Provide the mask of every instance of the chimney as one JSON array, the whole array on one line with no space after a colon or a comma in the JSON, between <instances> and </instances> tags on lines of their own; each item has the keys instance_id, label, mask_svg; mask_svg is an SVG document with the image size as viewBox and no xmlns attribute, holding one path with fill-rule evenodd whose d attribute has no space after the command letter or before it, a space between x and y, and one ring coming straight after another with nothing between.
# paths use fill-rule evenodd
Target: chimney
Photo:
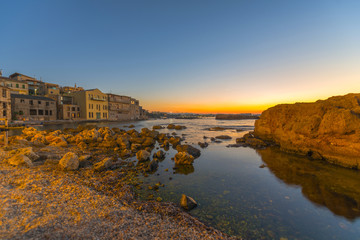
<instances>
[{"instance_id":1,"label":"chimney","mask_svg":"<svg viewBox=\"0 0 360 240\"><path fill-rule=\"evenodd\" d=\"M0 69L0 78L2 75L2 69Z\"/></svg>"}]
</instances>

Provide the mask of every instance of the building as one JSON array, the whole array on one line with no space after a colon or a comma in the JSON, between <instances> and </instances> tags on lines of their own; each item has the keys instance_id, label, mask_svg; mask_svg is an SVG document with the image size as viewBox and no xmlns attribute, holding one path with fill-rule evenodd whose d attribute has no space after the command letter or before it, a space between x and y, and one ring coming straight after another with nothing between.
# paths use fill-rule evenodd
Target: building
<instances>
[{"instance_id":1,"label":"building","mask_svg":"<svg viewBox=\"0 0 360 240\"><path fill-rule=\"evenodd\" d=\"M131 120L136 120L140 119L140 111L139 100L137 100L133 98L131 98L130 111L131 116Z\"/></svg>"},{"instance_id":2,"label":"building","mask_svg":"<svg viewBox=\"0 0 360 240\"><path fill-rule=\"evenodd\" d=\"M55 100L46 97L27 95L15 94L11 94L11 105L12 119L16 120L33 121L52 121L57 119L56 112L57 114L56 104Z\"/></svg>"},{"instance_id":3,"label":"building","mask_svg":"<svg viewBox=\"0 0 360 240\"><path fill-rule=\"evenodd\" d=\"M66 93L70 93L79 91L83 91L85 90L81 87L77 87L75 83L75 86L73 87L69 86L65 86L60 88L60 92L61 94Z\"/></svg>"},{"instance_id":4,"label":"building","mask_svg":"<svg viewBox=\"0 0 360 240\"><path fill-rule=\"evenodd\" d=\"M20 80L11 79L6 77L0 76L0 86L7 87L10 89L10 93L15 94L23 94L28 95L28 85L26 82L18 81Z\"/></svg>"},{"instance_id":5,"label":"building","mask_svg":"<svg viewBox=\"0 0 360 240\"><path fill-rule=\"evenodd\" d=\"M11 119L11 100L10 93L11 89L3 86L0 86L0 118L6 118L9 122Z\"/></svg>"},{"instance_id":6,"label":"building","mask_svg":"<svg viewBox=\"0 0 360 240\"><path fill-rule=\"evenodd\" d=\"M60 101L57 108L58 110L58 119L67 120L75 120L80 119L80 108L79 106L74 104L73 99L73 97L68 95L69 94L64 94L60 97Z\"/></svg>"},{"instance_id":7,"label":"building","mask_svg":"<svg viewBox=\"0 0 360 240\"><path fill-rule=\"evenodd\" d=\"M108 120L108 105L107 94L103 93L98 89L92 89L80 91L69 93L69 95L73 97L73 104L80 106L80 118L88 120Z\"/></svg>"},{"instance_id":8,"label":"building","mask_svg":"<svg viewBox=\"0 0 360 240\"><path fill-rule=\"evenodd\" d=\"M107 93L108 99L108 103L109 109L108 107L109 116L109 120L115 121L124 120L128 120L132 119L130 109L131 101L131 97Z\"/></svg>"}]
</instances>

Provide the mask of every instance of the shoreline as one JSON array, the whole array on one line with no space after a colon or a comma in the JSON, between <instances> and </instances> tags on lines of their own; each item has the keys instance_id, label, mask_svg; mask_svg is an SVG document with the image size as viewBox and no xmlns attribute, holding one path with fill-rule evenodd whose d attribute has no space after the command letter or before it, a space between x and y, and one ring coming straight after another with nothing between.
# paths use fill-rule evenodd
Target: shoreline
<instances>
[{"instance_id":1,"label":"shoreline","mask_svg":"<svg viewBox=\"0 0 360 240\"><path fill-rule=\"evenodd\" d=\"M78 145L85 145L71 141L70 132L57 131L38 131L27 127L22 136L10 137L10 145L3 148L0 166L1 175L0 196L0 201L3 207L0 221L4 223L0 229L0 239L22 239L50 237L55 238L98 238L102 239L117 238L169 238L173 237L187 239L237 239L206 225L183 210L175 203L139 200L131 189L139 184L135 176L144 172L145 164L135 165L133 161L115 157L114 149L105 147L96 141L86 143L89 147L80 149ZM23 163L16 166L9 165L10 150L30 148L32 153L23 153L30 158L35 155L39 156L29 164ZM79 157L79 168L75 170L64 170L59 164L59 158L63 157L68 152L75 152ZM94 169L107 157L112 158L111 165L103 169ZM99 128L102 137L111 132L109 128ZM85 128L81 128L76 134L94 131ZM49 144L40 143L39 139L51 140ZM67 140L68 144L57 142L62 137ZM130 130L133 134L136 130Z\"/></svg>"}]
</instances>

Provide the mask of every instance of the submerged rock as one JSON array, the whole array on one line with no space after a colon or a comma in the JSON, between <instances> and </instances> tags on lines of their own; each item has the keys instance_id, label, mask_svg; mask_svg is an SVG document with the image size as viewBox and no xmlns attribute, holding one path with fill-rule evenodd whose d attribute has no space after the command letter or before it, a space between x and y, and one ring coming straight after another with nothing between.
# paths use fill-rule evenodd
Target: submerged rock
<instances>
[{"instance_id":1,"label":"submerged rock","mask_svg":"<svg viewBox=\"0 0 360 240\"><path fill-rule=\"evenodd\" d=\"M271 141L279 145L282 150L308 156L317 159L323 159L342 166L360 169L360 94L350 94L343 96L337 96L311 103L282 104L271 108L263 112L259 120L255 121L255 128L254 135L262 140Z\"/></svg>"},{"instance_id":2,"label":"submerged rock","mask_svg":"<svg viewBox=\"0 0 360 240\"><path fill-rule=\"evenodd\" d=\"M231 139L233 138L227 135L222 135L214 137L217 139L221 139L226 140Z\"/></svg>"},{"instance_id":3,"label":"submerged rock","mask_svg":"<svg viewBox=\"0 0 360 240\"><path fill-rule=\"evenodd\" d=\"M184 194L183 193L180 201L180 206L186 210L188 210L188 211L196 207L197 206L197 202L192 198L188 196L187 196Z\"/></svg>"},{"instance_id":4,"label":"submerged rock","mask_svg":"<svg viewBox=\"0 0 360 240\"><path fill-rule=\"evenodd\" d=\"M209 144L206 142L198 142L198 144L201 148L205 148L208 147Z\"/></svg>"}]
</instances>

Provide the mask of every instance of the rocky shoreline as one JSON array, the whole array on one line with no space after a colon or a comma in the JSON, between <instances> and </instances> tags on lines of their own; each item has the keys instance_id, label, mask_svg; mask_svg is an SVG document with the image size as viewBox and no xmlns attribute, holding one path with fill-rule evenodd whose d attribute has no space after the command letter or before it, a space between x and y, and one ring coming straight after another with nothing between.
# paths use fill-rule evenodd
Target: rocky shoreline
<instances>
[{"instance_id":1,"label":"rocky shoreline","mask_svg":"<svg viewBox=\"0 0 360 240\"><path fill-rule=\"evenodd\" d=\"M33 128L25 128L22 135L9 137L9 145L0 149L0 203L2 207L0 211L0 239L37 239L41 238L64 239L70 238L109 239L113 238L122 239L235 239L211 227L207 226L180 208L179 204L164 202L160 198L153 201L143 201L134 196L133 187L142 187L142 183L136 176L150 174L155 171L165 152L171 146L178 150L175 159L175 165L191 164L200 154L199 150L188 145L181 145L182 138L167 135L144 128L140 133L133 129L128 131L116 128L79 127L75 129L37 131ZM154 149L157 141L162 149ZM151 156L153 149L155 153ZM134 160L135 155L138 160Z\"/></svg>"},{"instance_id":2,"label":"rocky shoreline","mask_svg":"<svg viewBox=\"0 0 360 240\"><path fill-rule=\"evenodd\" d=\"M242 138L237 140L238 146L250 146L256 148L264 148L270 145L277 145L283 151L305 156L311 159L317 159L327 161L334 164L349 168L360 169L360 94L349 94L344 96L337 96L311 103L281 104L264 111L259 119L255 123L255 128L254 132L247 134Z\"/></svg>"}]
</instances>

